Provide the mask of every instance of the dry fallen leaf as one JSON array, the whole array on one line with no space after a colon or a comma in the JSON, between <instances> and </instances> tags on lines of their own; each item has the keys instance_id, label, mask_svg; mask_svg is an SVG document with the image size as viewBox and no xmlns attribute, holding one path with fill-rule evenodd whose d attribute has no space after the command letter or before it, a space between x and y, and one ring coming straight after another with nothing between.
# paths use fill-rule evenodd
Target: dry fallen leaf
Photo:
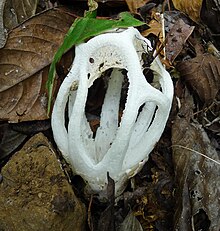
<instances>
[{"instance_id":1,"label":"dry fallen leaf","mask_svg":"<svg viewBox=\"0 0 220 231\"><path fill-rule=\"evenodd\" d=\"M193 110L193 101L191 96L188 96L181 100L182 106L180 109L179 114L175 120L172 129L173 159L177 188L175 196L176 198L176 211L174 221L175 221L174 230L207 230L215 231L219 229L220 225L220 219L219 221L220 211L219 209L220 205L219 197L220 191L220 178L219 171L220 165L209 159L203 157L200 153L204 154L213 159L219 162L219 156L201 125L195 122L190 122L190 115Z\"/></svg>"},{"instance_id":2,"label":"dry fallen leaf","mask_svg":"<svg viewBox=\"0 0 220 231\"><path fill-rule=\"evenodd\" d=\"M11 0L5 0L4 11L4 24L5 28L10 29L14 28L15 27L19 24L26 20L30 17L34 15L35 15L36 10L37 8L38 0L30 0L32 1L22 0L17 1Z\"/></svg>"},{"instance_id":3,"label":"dry fallen leaf","mask_svg":"<svg viewBox=\"0 0 220 231\"><path fill-rule=\"evenodd\" d=\"M194 30L194 26L190 26L183 21L182 19L178 19L173 26L169 32L166 37L166 58L172 63L178 55L182 50L185 43L193 31Z\"/></svg>"},{"instance_id":4,"label":"dry fallen leaf","mask_svg":"<svg viewBox=\"0 0 220 231\"><path fill-rule=\"evenodd\" d=\"M195 0L191 1L187 0L172 0L173 3L175 8L187 14L190 18L196 22L199 22L200 20L200 13L202 6L202 4L203 0Z\"/></svg>"},{"instance_id":5,"label":"dry fallen leaf","mask_svg":"<svg viewBox=\"0 0 220 231\"><path fill-rule=\"evenodd\" d=\"M150 28L142 32L142 35L146 37L151 34L152 34L160 38L160 39L162 43L162 28L160 14L153 13L151 21L148 24L148 25Z\"/></svg>"},{"instance_id":6,"label":"dry fallen leaf","mask_svg":"<svg viewBox=\"0 0 220 231\"><path fill-rule=\"evenodd\" d=\"M217 230L220 226L220 222L219 218L220 214L219 208L220 204L218 197L220 191L220 187L219 183L220 179L219 170L220 166L212 161L201 156L199 152L207 155L215 160L219 161L220 160L216 151L211 145L210 141L207 135L200 125L195 123L189 123L183 118L177 118L172 129L173 153L174 167L176 172L176 176L178 187L178 194L176 195L178 200L178 207L175 220L176 226L175 225L176 230ZM191 225L189 222L191 220Z\"/></svg>"},{"instance_id":7,"label":"dry fallen leaf","mask_svg":"<svg viewBox=\"0 0 220 231\"><path fill-rule=\"evenodd\" d=\"M136 13L138 12L138 8L142 7L143 6L147 3L151 1L149 0L125 0L131 13Z\"/></svg>"},{"instance_id":8,"label":"dry fallen leaf","mask_svg":"<svg viewBox=\"0 0 220 231\"><path fill-rule=\"evenodd\" d=\"M6 39L7 34L6 33L4 26L4 23L3 16L5 1L7 0L1 0L0 3L0 48L1 48L5 45Z\"/></svg>"},{"instance_id":9,"label":"dry fallen leaf","mask_svg":"<svg viewBox=\"0 0 220 231\"><path fill-rule=\"evenodd\" d=\"M27 1L27 0L14 1L10 0L1 0L0 3L0 48L4 47L4 46L6 42L7 34L7 30L10 30L29 18L35 15L36 10L37 8L38 0Z\"/></svg>"},{"instance_id":10,"label":"dry fallen leaf","mask_svg":"<svg viewBox=\"0 0 220 231\"><path fill-rule=\"evenodd\" d=\"M164 55L163 46L164 48L164 40L165 38L163 37L162 26L161 14L153 11L151 15L151 20L147 25L151 28L149 28L142 32L142 35L145 37L149 36L150 34L155 35L158 39L156 46L156 49L159 54L163 57Z\"/></svg>"},{"instance_id":11,"label":"dry fallen leaf","mask_svg":"<svg viewBox=\"0 0 220 231\"><path fill-rule=\"evenodd\" d=\"M33 75L29 78L0 93L1 102L0 100L0 115L2 120L8 120L12 122L18 122L30 120L42 119L46 119L47 97L45 85L47 78L48 69L47 67Z\"/></svg>"},{"instance_id":12,"label":"dry fallen leaf","mask_svg":"<svg viewBox=\"0 0 220 231\"><path fill-rule=\"evenodd\" d=\"M218 0L204 0L203 3L201 11L201 15L200 15L202 22L208 26L214 34L219 34L220 32L220 1ZM219 36L213 36L220 48L219 41Z\"/></svg>"},{"instance_id":13,"label":"dry fallen leaf","mask_svg":"<svg viewBox=\"0 0 220 231\"><path fill-rule=\"evenodd\" d=\"M108 184L107 186L106 193L105 191L107 198L107 203L108 205L106 209L102 212L100 218L99 217L98 227L94 230L101 231L110 231L115 230L115 206L114 208L115 200L115 183L113 179L109 176L109 173L107 173Z\"/></svg>"},{"instance_id":14,"label":"dry fallen leaf","mask_svg":"<svg viewBox=\"0 0 220 231\"><path fill-rule=\"evenodd\" d=\"M45 83L47 79L48 66L51 62L56 51L61 44L65 35L72 23L74 19L69 13L59 9L53 9L44 12L32 18L13 30L9 35L7 42L4 48L0 50L0 120L8 120L12 122L31 120L45 119L47 118L46 113L47 99Z\"/></svg>"},{"instance_id":15,"label":"dry fallen leaf","mask_svg":"<svg viewBox=\"0 0 220 231\"><path fill-rule=\"evenodd\" d=\"M182 77L191 88L196 92L200 99L203 103L208 104L212 102L216 96L216 95L220 88L220 60L219 60L214 56L210 54L201 54L203 53L199 54L194 58L193 59L184 61L178 64L177 68L180 73Z\"/></svg>"},{"instance_id":16,"label":"dry fallen leaf","mask_svg":"<svg viewBox=\"0 0 220 231\"><path fill-rule=\"evenodd\" d=\"M13 130L8 123L6 123L0 125L0 160L4 158L10 154L20 145L21 145L27 136L27 135L21 133Z\"/></svg>"}]
</instances>

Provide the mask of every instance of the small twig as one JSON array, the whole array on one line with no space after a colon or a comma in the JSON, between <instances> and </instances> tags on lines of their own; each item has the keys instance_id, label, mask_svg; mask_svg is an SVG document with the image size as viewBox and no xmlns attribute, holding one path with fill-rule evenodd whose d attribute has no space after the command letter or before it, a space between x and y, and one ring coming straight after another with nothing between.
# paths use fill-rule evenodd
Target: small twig
<instances>
[{"instance_id":1,"label":"small twig","mask_svg":"<svg viewBox=\"0 0 220 231\"><path fill-rule=\"evenodd\" d=\"M88 215L87 222L88 220L88 225L91 231L93 231L93 225L91 221L92 221L91 213L91 209L93 200L93 195L91 195L89 203L88 211Z\"/></svg>"},{"instance_id":2,"label":"small twig","mask_svg":"<svg viewBox=\"0 0 220 231\"><path fill-rule=\"evenodd\" d=\"M163 12L160 16L161 20L162 31L162 35L163 43L165 44L165 38L166 40L165 35L165 23L164 16ZM164 45L163 49L164 55L164 60L166 60L166 54L165 45Z\"/></svg>"},{"instance_id":3,"label":"small twig","mask_svg":"<svg viewBox=\"0 0 220 231\"><path fill-rule=\"evenodd\" d=\"M207 107L203 108L203 109L198 111L194 113L193 112L193 116L195 116L203 112L204 113L209 112L207 111L211 110L212 107L216 105L216 102L215 101L213 102Z\"/></svg>"}]
</instances>

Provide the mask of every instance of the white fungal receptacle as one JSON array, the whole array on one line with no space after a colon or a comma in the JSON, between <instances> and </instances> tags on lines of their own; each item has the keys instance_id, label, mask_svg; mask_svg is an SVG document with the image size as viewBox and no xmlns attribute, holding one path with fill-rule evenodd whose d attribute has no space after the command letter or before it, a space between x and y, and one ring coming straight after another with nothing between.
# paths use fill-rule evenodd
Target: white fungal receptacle
<instances>
[{"instance_id":1,"label":"white fungal receptacle","mask_svg":"<svg viewBox=\"0 0 220 231\"><path fill-rule=\"evenodd\" d=\"M139 33L137 29L129 28L125 30L116 32L111 32L96 36L85 43L76 46L75 57L72 67L68 75L63 82L59 90L52 113L52 127L55 140L64 157L71 165L75 173L81 176L88 184L93 192L101 193L105 188L107 183L107 172L109 172L110 177L114 179L116 186L116 195L118 195L124 190L127 180L138 172L147 160L150 153L159 139L163 131L170 112L173 94L173 86L171 78L169 74L162 65L159 58L155 58L150 67L154 74L154 82L160 86L156 88L147 81L143 73L144 60L142 58L147 56L151 48L150 42ZM112 67L112 70L102 107L99 126L94 137L85 113L85 106L87 99L89 89L93 84L96 79L101 77L101 74ZM121 71L125 69L127 72L127 77L129 85L125 107L120 122L118 117L121 92L124 76ZM65 115L66 107L68 110L68 121Z\"/></svg>"}]
</instances>

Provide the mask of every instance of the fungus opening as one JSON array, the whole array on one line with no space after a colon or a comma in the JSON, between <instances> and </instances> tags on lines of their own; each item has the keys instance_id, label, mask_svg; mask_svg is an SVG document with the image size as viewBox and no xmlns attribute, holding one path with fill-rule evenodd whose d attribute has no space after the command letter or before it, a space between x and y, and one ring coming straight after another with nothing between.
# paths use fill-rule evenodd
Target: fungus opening
<instances>
[{"instance_id":1,"label":"fungus opening","mask_svg":"<svg viewBox=\"0 0 220 231\"><path fill-rule=\"evenodd\" d=\"M111 68L103 72L101 76L95 80L88 90L88 95L87 95L85 111L86 117L90 125L90 127L93 133L93 138L95 138L97 129L100 127L100 122L102 110L102 108L109 84L110 77L111 78L113 78L112 74L113 68ZM118 99L118 103L119 105L118 110L113 113L118 113L118 119L117 126L119 127L127 99L129 84L129 82L126 69L117 69L118 71L122 73L123 77L122 83L120 88L117 93L120 94L120 98ZM108 126L112 125L109 120L108 122L107 120ZM113 102L108 102L111 103Z\"/></svg>"}]
</instances>

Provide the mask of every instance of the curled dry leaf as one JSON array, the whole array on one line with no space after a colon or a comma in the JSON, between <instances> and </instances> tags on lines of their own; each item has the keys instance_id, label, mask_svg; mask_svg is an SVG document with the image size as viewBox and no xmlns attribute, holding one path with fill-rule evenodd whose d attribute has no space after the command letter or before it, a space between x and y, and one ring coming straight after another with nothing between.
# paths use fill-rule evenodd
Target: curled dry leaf
<instances>
[{"instance_id":1,"label":"curled dry leaf","mask_svg":"<svg viewBox=\"0 0 220 231\"><path fill-rule=\"evenodd\" d=\"M177 68L181 75L188 85L189 86L197 93L200 99L203 103L208 104L212 102L220 88L220 60L219 60L214 56L210 54L198 54L196 57L190 60L184 61L178 64Z\"/></svg>"},{"instance_id":2,"label":"curled dry leaf","mask_svg":"<svg viewBox=\"0 0 220 231\"><path fill-rule=\"evenodd\" d=\"M176 212L174 220L175 222L174 230L204 230L215 231L219 229L220 225L220 219L219 221L220 212L219 208L220 204L219 198L220 190L220 177L219 170L220 166L211 160L203 157L198 153L202 153L219 162L220 159L218 154L211 144L206 132L201 127L198 123L190 123L190 117L177 117L172 127L173 159L176 180L177 184L176 199ZM186 114L182 109L185 110L193 99L184 101L179 114Z\"/></svg>"},{"instance_id":3,"label":"curled dry leaf","mask_svg":"<svg viewBox=\"0 0 220 231\"><path fill-rule=\"evenodd\" d=\"M46 111L47 103L47 99L45 83L47 79L48 70L48 66L51 62L56 51L61 44L65 35L72 23L74 19L69 13L58 9L53 9L38 15L32 18L13 30L9 35L7 42L4 48L0 50L0 120L8 120L12 122L45 119L47 118Z\"/></svg>"},{"instance_id":4,"label":"curled dry leaf","mask_svg":"<svg viewBox=\"0 0 220 231\"><path fill-rule=\"evenodd\" d=\"M191 1L187 0L172 0L173 3L175 8L182 12L186 13L190 18L196 22L199 22L200 20L200 13L202 6L202 4L203 0L195 0Z\"/></svg>"},{"instance_id":5,"label":"curled dry leaf","mask_svg":"<svg viewBox=\"0 0 220 231\"><path fill-rule=\"evenodd\" d=\"M173 26L167 35L166 40L167 38L166 47L166 58L172 63L178 55L182 50L185 43L193 31L194 30L194 26L190 26L183 21L182 19L178 19Z\"/></svg>"}]
</instances>

